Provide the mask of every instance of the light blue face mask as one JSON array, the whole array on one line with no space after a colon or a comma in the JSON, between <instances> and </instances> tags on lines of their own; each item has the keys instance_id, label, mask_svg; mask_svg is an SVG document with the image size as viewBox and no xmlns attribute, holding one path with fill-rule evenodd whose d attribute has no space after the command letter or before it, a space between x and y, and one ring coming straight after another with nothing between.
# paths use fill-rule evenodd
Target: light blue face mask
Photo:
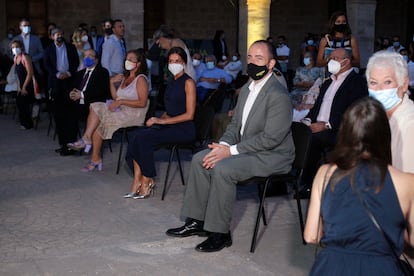
<instances>
[{"instance_id":1,"label":"light blue face mask","mask_svg":"<svg viewBox=\"0 0 414 276\"><path fill-rule=\"evenodd\" d=\"M211 70L214 69L215 65L214 62L210 61L212 62L207 62L206 65L207 69Z\"/></svg>"},{"instance_id":2,"label":"light blue face mask","mask_svg":"<svg viewBox=\"0 0 414 276\"><path fill-rule=\"evenodd\" d=\"M381 90L376 90L368 89L369 95L379 101L384 107L386 111L390 110L391 109L401 102L402 100L398 95L398 87L394 88L393 88Z\"/></svg>"},{"instance_id":3,"label":"light blue face mask","mask_svg":"<svg viewBox=\"0 0 414 276\"><path fill-rule=\"evenodd\" d=\"M311 62L310 58L309 57L305 57L303 60L304 65L306 66L310 64Z\"/></svg>"}]
</instances>

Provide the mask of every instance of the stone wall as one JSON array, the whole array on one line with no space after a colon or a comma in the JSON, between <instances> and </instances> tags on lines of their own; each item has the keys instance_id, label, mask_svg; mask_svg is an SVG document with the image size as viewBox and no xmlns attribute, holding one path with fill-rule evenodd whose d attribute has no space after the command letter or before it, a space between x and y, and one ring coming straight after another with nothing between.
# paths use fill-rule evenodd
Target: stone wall
<instances>
[{"instance_id":1,"label":"stone wall","mask_svg":"<svg viewBox=\"0 0 414 276\"><path fill-rule=\"evenodd\" d=\"M66 38L70 38L71 33L75 30L80 23L87 23L89 27L93 25L97 26L99 32L101 29L101 21L105 18L110 17L110 7L109 0L92 0L84 1L62 0L57 1L48 1L48 11L49 17L47 21L54 22L64 30Z\"/></svg>"}]
</instances>

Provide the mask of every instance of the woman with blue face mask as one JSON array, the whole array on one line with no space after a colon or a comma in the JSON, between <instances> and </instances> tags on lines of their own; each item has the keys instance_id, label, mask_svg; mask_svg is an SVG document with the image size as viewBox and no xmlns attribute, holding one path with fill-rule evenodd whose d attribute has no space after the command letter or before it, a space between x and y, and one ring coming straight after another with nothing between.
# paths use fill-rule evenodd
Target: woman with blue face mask
<instances>
[{"instance_id":1,"label":"woman with blue face mask","mask_svg":"<svg viewBox=\"0 0 414 276\"><path fill-rule=\"evenodd\" d=\"M379 51L372 56L369 60L366 71L366 76L368 84L369 95L381 102L385 109L389 120L392 137L391 147L392 153L392 164L397 168L405 172L414 173L414 148L412 145L412 137L414 137L414 104L409 98L407 93L409 81L407 62L404 61L400 54L386 51Z\"/></svg>"}]
</instances>

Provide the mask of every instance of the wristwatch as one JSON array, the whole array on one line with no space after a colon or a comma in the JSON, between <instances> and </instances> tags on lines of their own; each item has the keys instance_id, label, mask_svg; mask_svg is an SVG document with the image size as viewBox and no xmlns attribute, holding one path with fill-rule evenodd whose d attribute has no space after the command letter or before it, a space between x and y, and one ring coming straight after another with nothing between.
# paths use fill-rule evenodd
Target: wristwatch
<instances>
[{"instance_id":1,"label":"wristwatch","mask_svg":"<svg viewBox=\"0 0 414 276\"><path fill-rule=\"evenodd\" d=\"M331 128L331 126L329 122L325 122L325 128L328 130L332 129Z\"/></svg>"}]
</instances>

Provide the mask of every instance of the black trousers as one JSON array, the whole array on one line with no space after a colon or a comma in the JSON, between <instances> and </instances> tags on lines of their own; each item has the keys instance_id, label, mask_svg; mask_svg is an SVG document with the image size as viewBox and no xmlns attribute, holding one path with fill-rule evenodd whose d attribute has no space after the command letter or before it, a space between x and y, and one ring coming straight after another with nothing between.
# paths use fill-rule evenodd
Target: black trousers
<instances>
[{"instance_id":1,"label":"black trousers","mask_svg":"<svg viewBox=\"0 0 414 276\"><path fill-rule=\"evenodd\" d=\"M57 80L52 92L52 96L51 107L54 114L54 118L56 127L56 132L58 136L59 145L64 146L68 143L73 142L77 140L78 126L79 116L77 106L76 108L77 103L73 101L69 98L69 93L72 89L72 82L69 78L64 80Z\"/></svg>"},{"instance_id":2,"label":"black trousers","mask_svg":"<svg viewBox=\"0 0 414 276\"><path fill-rule=\"evenodd\" d=\"M335 144L336 140L336 133L331 130L326 130L324 131L312 134L310 150L307 162L305 168L303 172L302 183L305 185L311 186L314 178L321 164L326 163L325 156L328 151L332 150Z\"/></svg>"},{"instance_id":3,"label":"black trousers","mask_svg":"<svg viewBox=\"0 0 414 276\"><path fill-rule=\"evenodd\" d=\"M34 98L32 93L28 93L27 95L23 95L19 92L16 97L16 104L19 114L19 116L20 124L27 129L29 129L33 128L32 112L31 108L34 101Z\"/></svg>"}]
</instances>

